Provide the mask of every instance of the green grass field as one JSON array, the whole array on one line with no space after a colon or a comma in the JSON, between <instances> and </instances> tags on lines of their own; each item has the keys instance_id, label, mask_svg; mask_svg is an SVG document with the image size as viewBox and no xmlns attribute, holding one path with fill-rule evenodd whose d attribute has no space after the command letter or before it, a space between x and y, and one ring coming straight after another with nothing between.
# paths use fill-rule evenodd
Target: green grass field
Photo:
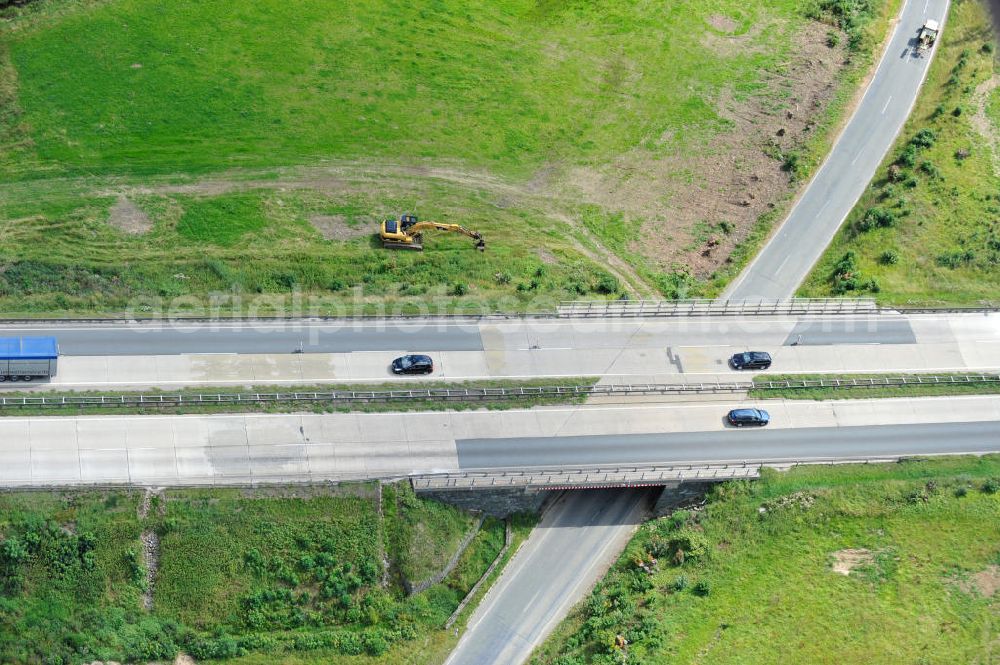
<instances>
[{"instance_id":1,"label":"green grass field","mask_svg":"<svg viewBox=\"0 0 1000 665\"><path fill-rule=\"evenodd\" d=\"M757 99L774 114L790 102L788 89L765 82L780 80L807 14L822 15L858 35L883 3L865 0L836 20L840 0L716 0L712 5L514 0L466 3L442 0L427 6L384 0L356 5L268 0L236 6L218 1L157 3L150 0L37 0L0 25L0 310L8 312L157 312L169 306L184 311L246 311L250 301L266 311L295 309L281 294L304 291L318 310L391 308L524 309L541 300L668 294L697 287L643 246L642 217L586 200L570 184L580 171L609 169L623 156L652 163L679 159L735 126L718 108L723 94L738 103ZM430 236L423 255L384 252L371 239L379 218L404 212L465 224L484 233L489 250L480 256L465 238ZM801 153L804 168L820 154L878 35L854 55L853 73Z\"/></svg>"},{"instance_id":2,"label":"green grass field","mask_svg":"<svg viewBox=\"0 0 1000 665\"><path fill-rule=\"evenodd\" d=\"M78 663L96 660L141 661L172 659L181 650L202 662L236 658L238 662L352 663L413 661L413 651L427 649L429 664L449 646L453 637L441 630L445 620L498 554L504 542L504 523L488 519L453 571L443 582L409 598L395 581L399 570L421 575L442 569L464 532L476 521L465 512L412 496L412 490L388 487L380 512L375 485L238 490L170 490L152 500L146 518L137 517L142 493L123 491L9 492L0 494L0 650L6 663ZM139 533L147 529L159 534L158 570L153 581L153 611L143 610L139 600L148 587ZM517 521L517 536L522 540L533 523L530 518ZM428 548L415 541L420 536L437 545ZM391 536L410 533L409 541Z\"/></svg>"},{"instance_id":3,"label":"green grass field","mask_svg":"<svg viewBox=\"0 0 1000 665\"><path fill-rule=\"evenodd\" d=\"M828 296L832 294L875 294L880 301L895 304L959 304L996 303L1000 297L1000 230L995 219L1000 211L997 170L1000 126L999 96L989 82L995 75L995 42L984 5L973 0L953 3L932 67L910 119L872 184L848 218L844 226L798 294L805 296Z\"/></svg>"},{"instance_id":4,"label":"green grass field","mask_svg":"<svg viewBox=\"0 0 1000 665\"><path fill-rule=\"evenodd\" d=\"M534 665L690 664L823 663L994 663L1000 642L1000 456L978 458L958 458L879 465L796 468L787 472L767 471L760 481L720 484L701 511L680 511L644 525L607 577L571 615L532 659ZM637 562L648 562L651 555L657 559L652 575L642 571ZM627 653L615 644L617 634L628 640Z\"/></svg>"}]
</instances>

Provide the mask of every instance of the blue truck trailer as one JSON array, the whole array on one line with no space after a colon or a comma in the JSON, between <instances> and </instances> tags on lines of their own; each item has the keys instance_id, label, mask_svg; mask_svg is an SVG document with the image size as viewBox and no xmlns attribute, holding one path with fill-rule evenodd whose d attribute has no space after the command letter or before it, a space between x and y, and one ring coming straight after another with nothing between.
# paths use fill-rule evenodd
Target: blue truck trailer
<instances>
[{"instance_id":1,"label":"blue truck trailer","mask_svg":"<svg viewBox=\"0 0 1000 665\"><path fill-rule=\"evenodd\" d=\"M57 340L53 337L14 337L10 338L0 338L0 382L9 381L46 379L55 376L57 370L58 350Z\"/></svg>"}]
</instances>

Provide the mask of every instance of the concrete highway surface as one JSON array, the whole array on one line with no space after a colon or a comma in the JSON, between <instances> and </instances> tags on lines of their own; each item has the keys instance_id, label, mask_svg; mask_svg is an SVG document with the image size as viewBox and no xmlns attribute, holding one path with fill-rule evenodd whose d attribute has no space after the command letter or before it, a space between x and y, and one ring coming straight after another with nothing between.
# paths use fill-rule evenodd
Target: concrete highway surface
<instances>
[{"instance_id":1,"label":"concrete highway surface","mask_svg":"<svg viewBox=\"0 0 1000 665\"><path fill-rule=\"evenodd\" d=\"M481 663L522 663L575 603L581 600L612 564L644 516L644 509L654 494L647 490L592 490L566 493L547 510L541 521L469 620L465 633L445 665L461 665Z\"/></svg>"},{"instance_id":2,"label":"concrete highway surface","mask_svg":"<svg viewBox=\"0 0 1000 665\"><path fill-rule=\"evenodd\" d=\"M455 471L694 463L812 461L862 456L874 457L1000 451L1000 395L934 398L853 400L832 402L790 401L751 402L770 411L773 424L763 429L733 429L723 422L728 409L747 403L681 403L632 406L568 406L505 411L157 416L7 417L0 420L0 486L124 483L167 486L261 482L295 482L394 477Z\"/></svg>"},{"instance_id":3,"label":"concrete highway surface","mask_svg":"<svg viewBox=\"0 0 1000 665\"><path fill-rule=\"evenodd\" d=\"M785 298L792 296L811 270L868 184L907 119L937 46L925 57L917 57L914 46L917 32L927 18L944 22L949 6L948 0L908 0L902 8L897 26L881 62L861 102L822 166L776 233L744 272L727 289L725 296L732 299ZM941 31L947 35L946 24Z\"/></svg>"},{"instance_id":4,"label":"concrete highway surface","mask_svg":"<svg viewBox=\"0 0 1000 665\"><path fill-rule=\"evenodd\" d=\"M81 326L50 328L0 328L0 335L57 334L62 353L58 375L51 382L32 385L38 389L102 386L165 387L212 385L245 385L488 379L594 376L605 383L640 383L726 380L735 376L725 362L733 353L749 350L769 351L775 359L771 372L908 372L987 371L1000 368L1000 314L907 315L879 314L828 318L775 316L654 319L459 321L426 320L401 323L209 324L160 327L149 324ZM430 352L436 363L435 375L427 377L394 378L387 368L393 357L408 352ZM304 354L291 353L301 341Z\"/></svg>"}]
</instances>

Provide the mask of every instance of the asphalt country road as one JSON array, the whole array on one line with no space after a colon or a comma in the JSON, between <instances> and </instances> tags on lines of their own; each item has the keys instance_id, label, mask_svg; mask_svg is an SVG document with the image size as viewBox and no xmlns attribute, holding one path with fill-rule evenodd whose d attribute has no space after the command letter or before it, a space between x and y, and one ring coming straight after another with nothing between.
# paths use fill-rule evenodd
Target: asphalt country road
<instances>
[{"instance_id":1,"label":"asphalt country road","mask_svg":"<svg viewBox=\"0 0 1000 665\"><path fill-rule=\"evenodd\" d=\"M917 56L914 46L917 32L927 18L944 22L949 6L948 0L909 0L902 8L899 21L882 60L861 102L825 161L784 222L750 265L726 290L724 297L735 300L791 297L812 269L869 183L908 117L937 46L924 57Z\"/></svg>"},{"instance_id":2,"label":"asphalt country road","mask_svg":"<svg viewBox=\"0 0 1000 665\"><path fill-rule=\"evenodd\" d=\"M465 634L448 659L445 665L472 665L482 663L519 663L527 660L536 644L543 640L575 603L579 601L600 578L629 539L644 515L644 508L656 493L649 490L591 490L564 493L546 512L541 521L470 619Z\"/></svg>"}]
</instances>

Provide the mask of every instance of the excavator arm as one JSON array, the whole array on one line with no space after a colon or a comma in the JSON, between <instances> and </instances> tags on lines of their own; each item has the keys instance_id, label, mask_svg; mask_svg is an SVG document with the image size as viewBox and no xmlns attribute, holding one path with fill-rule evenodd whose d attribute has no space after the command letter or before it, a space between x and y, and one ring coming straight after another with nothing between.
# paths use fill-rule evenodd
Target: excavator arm
<instances>
[{"instance_id":1,"label":"excavator arm","mask_svg":"<svg viewBox=\"0 0 1000 665\"><path fill-rule=\"evenodd\" d=\"M384 248L402 248L418 250L422 250L421 236L423 231L431 230L460 233L475 240L476 250L485 251L485 242L481 233L468 229L461 225L436 222L432 221L413 221L408 220L387 220L382 222L380 233Z\"/></svg>"}]
</instances>

